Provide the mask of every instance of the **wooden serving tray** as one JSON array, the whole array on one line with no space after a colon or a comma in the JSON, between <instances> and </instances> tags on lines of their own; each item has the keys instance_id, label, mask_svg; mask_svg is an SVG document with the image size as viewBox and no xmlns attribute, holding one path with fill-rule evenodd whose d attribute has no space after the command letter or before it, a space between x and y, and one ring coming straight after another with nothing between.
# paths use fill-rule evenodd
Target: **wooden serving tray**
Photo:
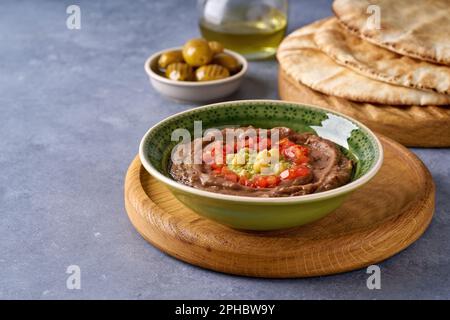
<instances>
[{"instance_id":1,"label":"wooden serving tray","mask_svg":"<svg viewBox=\"0 0 450 320\"><path fill-rule=\"evenodd\" d=\"M226 273L249 276L282 278L327 275L356 269L379 262L399 252L418 239L430 223L434 209L435 188L429 171L417 157L403 146L385 137L380 137L385 150L385 162L376 177L349 197L339 209L319 221L296 228L267 232L247 232L232 229L197 215L174 198L167 188L148 174L137 156L128 169L125 184L125 204L130 220L139 233L154 246L176 258L201 267Z\"/></svg>"},{"instance_id":2,"label":"wooden serving tray","mask_svg":"<svg viewBox=\"0 0 450 320\"><path fill-rule=\"evenodd\" d=\"M337 97L326 95L312 89L296 81L288 75L280 68L278 79L279 94L281 99L284 100L316 105L343 113L360 121L376 132L383 134L407 146L414 147L450 147L450 106L393 106L354 102Z\"/></svg>"}]
</instances>

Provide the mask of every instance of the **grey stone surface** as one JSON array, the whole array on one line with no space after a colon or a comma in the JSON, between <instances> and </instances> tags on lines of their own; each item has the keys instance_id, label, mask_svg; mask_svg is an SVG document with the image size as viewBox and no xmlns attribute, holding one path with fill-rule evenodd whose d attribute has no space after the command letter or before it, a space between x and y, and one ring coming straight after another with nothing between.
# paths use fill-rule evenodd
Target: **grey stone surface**
<instances>
[{"instance_id":1,"label":"grey stone surface","mask_svg":"<svg viewBox=\"0 0 450 320\"><path fill-rule=\"evenodd\" d=\"M124 175L128 165L137 152L139 140L149 127L167 116L192 107L164 99L151 89L143 69L144 59L154 51L181 44L185 39L198 35L195 1L78 1L82 14L82 30L69 30L65 27L67 1L17 1L1 0L0 8L0 299L42 299L105 298L134 299L169 298L327 299L336 298L374 299L393 298L449 298L450 182L450 149L414 149L432 172L437 186L437 208L431 226L421 239L403 252L380 264L382 273L382 290L366 289L367 274L362 270L331 276L306 279L286 280L255 279L225 275L197 268L176 260L162 253L145 242L132 227L124 211L123 196ZM261 98L277 98L276 61L251 62L249 74L242 89L228 99ZM330 14L330 1L304 1L291 1L289 30ZM65 269L70 265L80 265L82 274L82 290L67 290Z\"/></svg>"}]
</instances>

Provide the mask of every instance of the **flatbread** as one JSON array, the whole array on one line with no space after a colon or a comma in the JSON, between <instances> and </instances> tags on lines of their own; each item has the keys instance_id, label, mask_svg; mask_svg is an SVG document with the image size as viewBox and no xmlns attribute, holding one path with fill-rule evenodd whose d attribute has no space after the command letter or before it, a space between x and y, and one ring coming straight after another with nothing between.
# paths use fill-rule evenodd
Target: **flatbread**
<instances>
[{"instance_id":1,"label":"flatbread","mask_svg":"<svg viewBox=\"0 0 450 320\"><path fill-rule=\"evenodd\" d=\"M354 32L360 37L368 41L403 55L442 64L450 65L450 0L334 0L333 9L337 17L346 28ZM374 17L372 10L371 4L377 6L380 10L380 29L374 28L372 22L372 18L368 24L368 17Z\"/></svg>"},{"instance_id":2,"label":"flatbread","mask_svg":"<svg viewBox=\"0 0 450 320\"><path fill-rule=\"evenodd\" d=\"M281 99L296 102L316 105L336 111L340 112L360 121L376 132L383 134L407 146L414 147L450 147L450 107L436 106L395 106L353 102L348 100L333 96L326 95L312 89L296 81L286 74L283 69L280 69L278 81L279 83L279 94Z\"/></svg>"},{"instance_id":3,"label":"flatbread","mask_svg":"<svg viewBox=\"0 0 450 320\"><path fill-rule=\"evenodd\" d=\"M431 90L446 94L450 94L450 67L439 65L398 54L381 47L372 44L348 32L341 26L336 18L332 18L323 23L314 36L314 40L320 50L324 52L337 63L345 66L367 77L396 85L421 89Z\"/></svg>"},{"instance_id":4,"label":"flatbread","mask_svg":"<svg viewBox=\"0 0 450 320\"><path fill-rule=\"evenodd\" d=\"M281 66L291 77L315 90L326 94L340 97L346 99L355 101L395 105L443 105L450 104L450 96L422 90L397 86L367 78L349 69L338 64L317 48L317 46L314 41L314 33L328 20L320 20L301 29L288 36L281 44L277 53L277 57Z\"/></svg>"}]
</instances>

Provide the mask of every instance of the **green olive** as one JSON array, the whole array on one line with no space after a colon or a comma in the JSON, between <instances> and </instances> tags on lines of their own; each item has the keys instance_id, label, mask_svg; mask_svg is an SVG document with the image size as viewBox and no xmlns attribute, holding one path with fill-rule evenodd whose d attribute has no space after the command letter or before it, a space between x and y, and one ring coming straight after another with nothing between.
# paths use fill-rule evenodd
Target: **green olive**
<instances>
[{"instance_id":1,"label":"green olive","mask_svg":"<svg viewBox=\"0 0 450 320\"><path fill-rule=\"evenodd\" d=\"M183 48L182 52L184 60L191 66L196 67L202 66L207 64L211 61L213 57L213 53L208 44L207 40L199 38L201 39L192 39L186 42Z\"/></svg>"},{"instance_id":2,"label":"green olive","mask_svg":"<svg viewBox=\"0 0 450 320\"><path fill-rule=\"evenodd\" d=\"M237 59L232 56L228 54L223 53L215 56L214 57L211 63L223 66L224 67L229 70L231 74L238 72L240 70L241 66Z\"/></svg>"},{"instance_id":3,"label":"green olive","mask_svg":"<svg viewBox=\"0 0 450 320\"><path fill-rule=\"evenodd\" d=\"M168 66L165 73L167 78L178 81L187 81L192 80L194 79L194 75L192 67L185 63L180 62L176 62L169 65Z\"/></svg>"},{"instance_id":4,"label":"green olive","mask_svg":"<svg viewBox=\"0 0 450 320\"><path fill-rule=\"evenodd\" d=\"M206 65L198 68L195 73L195 78L196 76L197 81L206 81L222 79L228 77L229 77L230 73L229 73L228 69L216 64L209 64L211 65Z\"/></svg>"},{"instance_id":5,"label":"green olive","mask_svg":"<svg viewBox=\"0 0 450 320\"><path fill-rule=\"evenodd\" d=\"M181 50L175 50L173 51L168 51L163 53L160 57L158 61L158 65L159 67L164 69L169 65L176 62L184 62L182 52Z\"/></svg>"},{"instance_id":6,"label":"green olive","mask_svg":"<svg viewBox=\"0 0 450 320\"><path fill-rule=\"evenodd\" d=\"M208 44L210 48L213 53L213 55L215 55L223 52L224 48L222 44L220 42L216 41L209 41Z\"/></svg>"}]
</instances>

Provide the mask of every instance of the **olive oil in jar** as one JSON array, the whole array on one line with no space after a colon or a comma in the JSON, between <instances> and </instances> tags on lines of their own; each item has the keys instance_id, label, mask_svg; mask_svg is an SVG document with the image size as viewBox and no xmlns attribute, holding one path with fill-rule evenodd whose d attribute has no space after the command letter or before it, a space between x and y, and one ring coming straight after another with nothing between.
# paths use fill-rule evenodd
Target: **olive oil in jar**
<instances>
[{"instance_id":1,"label":"olive oil in jar","mask_svg":"<svg viewBox=\"0 0 450 320\"><path fill-rule=\"evenodd\" d=\"M219 19L209 19L207 14L203 15L199 23L201 32L203 37L210 41L214 40L222 43L224 47L238 52L250 59L259 59L271 57L275 54L278 46L285 34L287 26L287 20L286 13L276 8L262 4L258 7L254 7L236 6L228 10L226 15L219 16Z\"/></svg>"}]
</instances>

